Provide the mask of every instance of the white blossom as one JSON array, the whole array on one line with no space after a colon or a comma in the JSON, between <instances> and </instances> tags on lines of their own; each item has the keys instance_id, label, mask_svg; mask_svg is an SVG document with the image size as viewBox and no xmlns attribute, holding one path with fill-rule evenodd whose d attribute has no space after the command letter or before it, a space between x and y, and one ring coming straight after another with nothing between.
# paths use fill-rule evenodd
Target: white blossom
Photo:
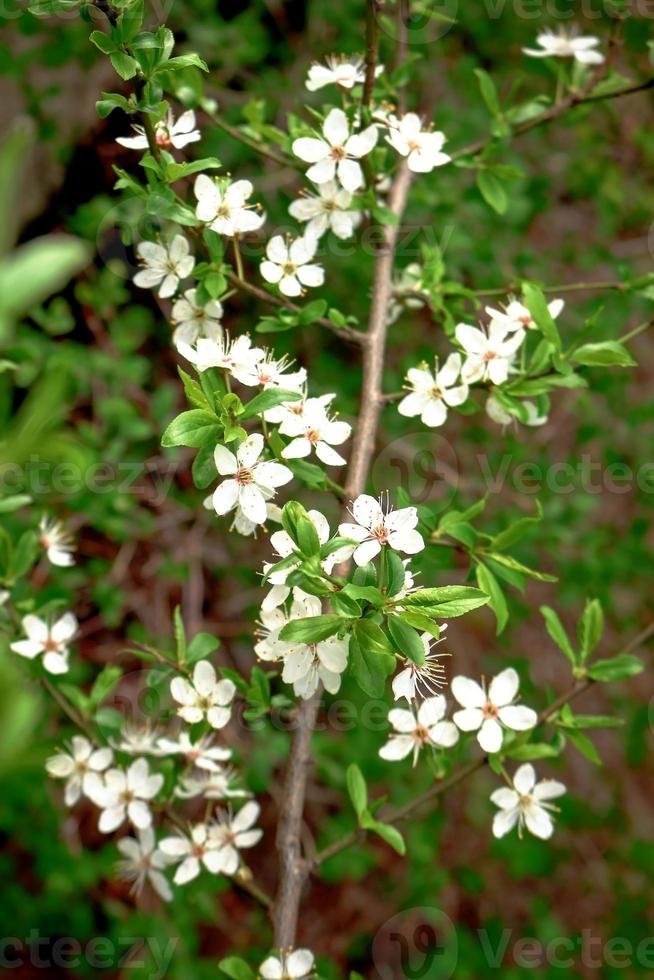
<instances>
[{"instance_id":1,"label":"white blossom","mask_svg":"<svg viewBox=\"0 0 654 980\"><path fill-rule=\"evenodd\" d=\"M281 456L286 459L305 458L314 450L316 455L324 464L337 466L344 465L346 460L331 447L342 444L350 437L351 427L348 423L330 417L326 411L323 403L318 399L309 399L310 405L305 405L305 410L301 415L289 413L279 427L280 434L291 437L291 441L282 451Z\"/></svg>"},{"instance_id":2,"label":"white blossom","mask_svg":"<svg viewBox=\"0 0 654 980\"><path fill-rule=\"evenodd\" d=\"M44 515L39 522L39 544L45 549L48 560L55 566L68 567L74 564L73 550L74 546L72 538L62 523L54 519L49 519Z\"/></svg>"},{"instance_id":3,"label":"white blossom","mask_svg":"<svg viewBox=\"0 0 654 980\"><path fill-rule=\"evenodd\" d=\"M179 353L196 366L198 371L202 372L213 366L226 371L233 375L235 371L248 375L256 371L256 367L265 355L265 349L251 346L251 338L246 334L241 335L231 342L229 336L226 332L222 337L198 337L194 347L182 341L178 345Z\"/></svg>"},{"instance_id":4,"label":"white blossom","mask_svg":"<svg viewBox=\"0 0 654 980\"><path fill-rule=\"evenodd\" d=\"M258 230L265 222L265 214L259 213L254 205L247 203L254 190L252 183L247 180L240 180L226 184L223 180L220 184L205 174L199 174L194 183L194 192L197 199L196 216L202 223L207 223L212 230L220 234L230 237Z\"/></svg>"},{"instance_id":5,"label":"white blossom","mask_svg":"<svg viewBox=\"0 0 654 980\"><path fill-rule=\"evenodd\" d=\"M227 854L210 835L210 825L206 823L198 823L191 827L188 836L180 833L170 837L163 838L158 846L165 856L173 861L179 862L174 878L174 883L180 885L185 884L198 876L203 865L211 874L227 873Z\"/></svg>"},{"instance_id":6,"label":"white blossom","mask_svg":"<svg viewBox=\"0 0 654 980\"><path fill-rule=\"evenodd\" d=\"M516 299L511 299L504 309L498 309L491 307L486 307L486 313L494 320L503 326L508 331L514 331L526 329L537 329L537 326L528 308ZM565 304L564 300L559 298L553 300L546 305L553 320L557 318L563 309Z\"/></svg>"},{"instance_id":7,"label":"white blossom","mask_svg":"<svg viewBox=\"0 0 654 980\"><path fill-rule=\"evenodd\" d=\"M339 238L343 240L351 238L362 219L362 211L349 210L353 200L352 194L332 179L319 185L317 195L306 193L289 205L289 212L294 219L307 223L304 235L319 238L329 229Z\"/></svg>"},{"instance_id":8,"label":"white blossom","mask_svg":"<svg viewBox=\"0 0 654 980\"><path fill-rule=\"evenodd\" d=\"M352 89L355 85L365 82L366 70L364 59L359 55L348 56L328 55L325 59L326 65L315 63L310 66L307 79L305 83L306 87L309 91L315 91L331 84L335 84L345 89ZM379 65L375 69L375 78L383 72L383 66Z\"/></svg>"},{"instance_id":9,"label":"white blossom","mask_svg":"<svg viewBox=\"0 0 654 980\"><path fill-rule=\"evenodd\" d=\"M190 254L188 241L183 235L176 235L169 245L158 244L150 241L143 241L139 243L136 250L143 267L136 273L133 280L136 285L142 288L152 288L159 286L158 295L162 298L170 298L176 291L180 281L186 279L194 268L195 262L194 256Z\"/></svg>"},{"instance_id":10,"label":"white blossom","mask_svg":"<svg viewBox=\"0 0 654 980\"><path fill-rule=\"evenodd\" d=\"M315 962L313 953L304 947L291 951L282 951L278 954L273 954L266 958L259 968L260 977L264 980L312 980Z\"/></svg>"},{"instance_id":11,"label":"white blossom","mask_svg":"<svg viewBox=\"0 0 654 980\"><path fill-rule=\"evenodd\" d=\"M138 757L126 770L118 768L109 769L101 776L96 773L89 773L85 783L85 792L94 803L102 810L97 828L103 833L111 833L128 819L138 830L151 826L152 820L149 804L163 786L164 778L161 774L150 774L147 759Z\"/></svg>"},{"instance_id":12,"label":"white blossom","mask_svg":"<svg viewBox=\"0 0 654 980\"><path fill-rule=\"evenodd\" d=\"M306 369L300 368L295 371L290 370L293 363L284 356L277 359L271 351L264 351L263 355L256 363L242 364L235 364L231 372L234 378L246 386L261 386L265 389L276 387L298 392L306 385L307 377Z\"/></svg>"},{"instance_id":13,"label":"white blossom","mask_svg":"<svg viewBox=\"0 0 654 980\"><path fill-rule=\"evenodd\" d=\"M148 723L141 725L132 725L127 723L122 727L120 740L110 740L113 748L121 752L131 755L159 754L157 745L159 736L158 732Z\"/></svg>"},{"instance_id":14,"label":"white blossom","mask_svg":"<svg viewBox=\"0 0 654 980\"><path fill-rule=\"evenodd\" d=\"M433 645L442 642L443 637L436 641L430 633L423 632L420 637L424 650L424 663L420 665L407 658L403 661L404 667L393 679L392 685L395 701L404 698L410 702L415 699L417 693L421 694L434 695L438 692L433 689L444 687L444 668L439 659L447 654L434 652ZM440 628L443 632L447 624Z\"/></svg>"},{"instance_id":15,"label":"white blossom","mask_svg":"<svg viewBox=\"0 0 654 980\"><path fill-rule=\"evenodd\" d=\"M296 297L303 293L303 287L317 287L324 283L324 270L321 266L312 262L317 248L317 239L308 235L286 243L282 235L276 235L269 240L266 247L266 259L261 262L260 268L262 276L267 282L278 285L280 292L287 296Z\"/></svg>"},{"instance_id":16,"label":"white blossom","mask_svg":"<svg viewBox=\"0 0 654 980\"><path fill-rule=\"evenodd\" d=\"M262 525L251 521L243 512L240 506L237 506L230 529L244 536L256 536ZM266 522L281 523L281 508L266 498ZM213 509L212 498L208 498L210 503L210 509ZM266 491L263 496L265 496L270 491Z\"/></svg>"},{"instance_id":17,"label":"white blossom","mask_svg":"<svg viewBox=\"0 0 654 980\"><path fill-rule=\"evenodd\" d=\"M223 307L219 301L211 299L205 304L198 303L196 288L185 290L183 297L176 300L172 307L171 318L175 328L173 335L173 341L176 347L182 343L192 346L201 337L221 340L223 331L220 321L223 315Z\"/></svg>"},{"instance_id":18,"label":"white blossom","mask_svg":"<svg viewBox=\"0 0 654 980\"><path fill-rule=\"evenodd\" d=\"M599 45L600 41L596 36L576 36L561 28L558 33L547 31L538 34L536 40L540 48L523 48L523 53L533 57L546 57L573 58L581 64L599 64L605 61L604 55L594 49Z\"/></svg>"},{"instance_id":19,"label":"white blossom","mask_svg":"<svg viewBox=\"0 0 654 980\"><path fill-rule=\"evenodd\" d=\"M494 385L502 385L507 379L516 353L524 339L524 331L518 330L509 334L505 326L496 321L491 321L487 334L481 329L462 323L457 324L455 335L457 340L464 350L467 356L461 371L462 380L467 383L490 380Z\"/></svg>"},{"instance_id":20,"label":"white blossom","mask_svg":"<svg viewBox=\"0 0 654 980\"><path fill-rule=\"evenodd\" d=\"M113 758L112 750L106 747L95 749L92 743L86 737L79 735L72 736L69 752L59 752L46 760L46 770L50 776L66 780L64 798L66 805L72 807L77 803L83 794L87 795L85 787L89 772L99 773L104 771L112 764Z\"/></svg>"},{"instance_id":21,"label":"white blossom","mask_svg":"<svg viewBox=\"0 0 654 980\"><path fill-rule=\"evenodd\" d=\"M443 425L447 417L447 408L463 404L468 396L468 385L464 383L457 383L461 372L461 356L457 352L450 354L442 368L438 369L438 361L433 374L426 366L410 368L406 376L412 391L398 404L398 412L405 417L415 417L419 415L423 423L431 428Z\"/></svg>"},{"instance_id":22,"label":"white blossom","mask_svg":"<svg viewBox=\"0 0 654 980\"><path fill-rule=\"evenodd\" d=\"M479 744L486 753L493 753L499 751L503 741L503 728L519 731L529 730L537 724L538 718L534 710L522 705L515 704L519 686L519 676L513 668L507 668L495 677L489 685L488 691L474 680L460 675L454 677L451 683L452 695L463 708L454 713L453 721L464 732L476 731Z\"/></svg>"},{"instance_id":23,"label":"white blossom","mask_svg":"<svg viewBox=\"0 0 654 980\"><path fill-rule=\"evenodd\" d=\"M444 719L446 708L445 698L440 694L423 701L416 713L405 709L393 709L389 712L388 719L394 730L386 744L379 750L379 756L388 761L402 760L413 752L413 765L415 766L421 749L426 746L437 748L452 747L458 740L458 732L456 726L450 721Z\"/></svg>"},{"instance_id":24,"label":"white blossom","mask_svg":"<svg viewBox=\"0 0 654 980\"><path fill-rule=\"evenodd\" d=\"M522 405L527 414L527 418L519 418L518 415L508 410L495 395L489 394L485 406L486 414L495 422L504 428L510 424L515 424L519 421L530 427L537 427L545 424L548 420L547 415L541 415L535 403L527 400L522 401Z\"/></svg>"},{"instance_id":25,"label":"white blossom","mask_svg":"<svg viewBox=\"0 0 654 980\"><path fill-rule=\"evenodd\" d=\"M201 796L207 799L226 799L247 797L251 794L235 785L237 777L234 769L225 766L218 771L198 770L183 774L178 781L175 790L175 796L184 799L188 799Z\"/></svg>"},{"instance_id":26,"label":"white blossom","mask_svg":"<svg viewBox=\"0 0 654 980\"><path fill-rule=\"evenodd\" d=\"M423 279L423 269L419 263L408 263L393 280L393 293L388 308L386 318L389 324L395 323L405 308L410 309L419 309L423 307L429 298Z\"/></svg>"},{"instance_id":27,"label":"white blossom","mask_svg":"<svg viewBox=\"0 0 654 980\"><path fill-rule=\"evenodd\" d=\"M446 164L452 160L450 156L441 151L446 139L442 131L423 130L421 118L414 113L407 113L400 119L394 121L390 126L386 139L400 155L407 158L408 166L411 171L419 173L429 172L435 168Z\"/></svg>"},{"instance_id":28,"label":"white blossom","mask_svg":"<svg viewBox=\"0 0 654 980\"><path fill-rule=\"evenodd\" d=\"M209 841L220 848L224 864L225 873L231 875L235 873L238 868L240 861L239 850L255 846L260 840L263 835L263 830L254 827L260 812L260 807L258 803L253 801L246 803L234 816L230 812L218 811L217 820L209 826Z\"/></svg>"},{"instance_id":29,"label":"white blossom","mask_svg":"<svg viewBox=\"0 0 654 980\"><path fill-rule=\"evenodd\" d=\"M312 137L302 137L295 140L292 146L293 153L302 160L312 164L307 173L307 177L316 184L322 184L335 178L347 191L354 192L364 185L363 172L358 160L369 153L374 147L377 141L377 127L373 124L360 133L350 135L350 128L346 115L342 110L335 108L328 113L322 128L323 139Z\"/></svg>"},{"instance_id":30,"label":"white blossom","mask_svg":"<svg viewBox=\"0 0 654 980\"><path fill-rule=\"evenodd\" d=\"M165 737L160 737L156 745L160 755L183 755L187 764L203 770L218 772L222 769L220 763L227 761L231 756L231 749L214 745L210 736L203 737L194 743L187 732L181 732L176 740Z\"/></svg>"},{"instance_id":31,"label":"white blossom","mask_svg":"<svg viewBox=\"0 0 654 980\"><path fill-rule=\"evenodd\" d=\"M239 506L247 518L255 524L264 524L267 518L266 500L273 496L275 489L288 483L293 477L291 470L276 461L259 461L264 448L264 440L262 434L256 433L247 438L237 449L235 454L222 445L215 446L214 457L218 474L229 477L220 484L214 492L212 500L216 513L221 516Z\"/></svg>"},{"instance_id":32,"label":"white blossom","mask_svg":"<svg viewBox=\"0 0 654 980\"><path fill-rule=\"evenodd\" d=\"M174 678L171 682L170 689L172 697L180 706L176 713L189 724L195 724L205 719L213 729L221 729L228 723L231 713L231 706L236 690L234 683L228 679L217 680L215 669L208 660L200 660L194 667L192 681L180 676Z\"/></svg>"},{"instance_id":33,"label":"white blossom","mask_svg":"<svg viewBox=\"0 0 654 980\"><path fill-rule=\"evenodd\" d=\"M554 825L550 813L559 809L549 801L566 793L565 785L553 779L546 779L537 782L534 767L527 762L518 768L514 774L512 788L502 787L494 791L489 799L500 808L493 821L493 835L499 838L505 836L517 824L520 838L525 826L530 833L541 839L549 839L553 833Z\"/></svg>"},{"instance_id":34,"label":"white blossom","mask_svg":"<svg viewBox=\"0 0 654 980\"><path fill-rule=\"evenodd\" d=\"M117 863L119 877L132 883L131 894L136 895L141 893L147 880L156 892L164 901L172 900L172 890L163 872L169 861L166 856L157 846L154 831L150 827L137 830L137 837L123 837L117 843L117 848L124 858Z\"/></svg>"},{"instance_id":35,"label":"white blossom","mask_svg":"<svg viewBox=\"0 0 654 980\"><path fill-rule=\"evenodd\" d=\"M62 674L68 671L69 644L78 631L78 621L72 613L66 613L52 624L32 614L26 615L22 621L22 626L27 638L10 643L10 650L28 659L33 659L40 655L43 656L43 667L51 674Z\"/></svg>"},{"instance_id":36,"label":"white blossom","mask_svg":"<svg viewBox=\"0 0 654 980\"><path fill-rule=\"evenodd\" d=\"M385 512L379 501L367 494L362 494L354 501L351 512L356 523L342 523L339 527L339 535L360 542L353 554L356 565L365 565L380 553L383 546L388 545L391 549L408 554L415 554L425 547L424 540L416 529L418 519L416 507L403 508L395 511L387 507Z\"/></svg>"},{"instance_id":37,"label":"white blossom","mask_svg":"<svg viewBox=\"0 0 654 980\"><path fill-rule=\"evenodd\" d=\"M186 110L176 121L171 110L169 109L165 120L159 120L154 125L154 135L157 146L163 149L173 148L181 149L188 145L201 139L201 132L196 128L196 118L193 110ZM120 137L115 140L118 144L131 149L149 149L149 144L144 127L139 125L133 125L132 128L137 135L133 137Z\"/></svg>"}]
</instances>

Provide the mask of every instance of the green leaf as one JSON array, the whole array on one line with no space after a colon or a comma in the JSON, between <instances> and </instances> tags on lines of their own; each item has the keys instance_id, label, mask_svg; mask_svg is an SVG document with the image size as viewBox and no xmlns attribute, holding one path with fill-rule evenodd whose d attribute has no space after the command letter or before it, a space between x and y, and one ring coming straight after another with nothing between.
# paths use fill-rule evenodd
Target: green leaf
<instances>
[{"instance_id":1,"label":"green leaf","mask_svg":"<svg viewBox=\"0 0 654 980\"><path fill-rule=\"evenodd\" d=\"M204 410L194 409L182 413L170 422L163 435L161 441L162 446L167 448L180 445L190 447L199 448L210 442L217 443L220 429L216 416Z\"/></svg>"},{"instance_id":2,"label":"green leaf","mask_svg":"<svg viewBox=\"0 0 654 980\"><path fill-rule=\"evenodd\" d=\"M349 666L353 676L361 690L370 697L377 698L382 696L384 692L388 675L393 672L396 661L394 656L373 642L373 638L369 634L368 627L376 625L365 621L359 621L355 626L350 638L349 651ZM384 634L379 630L384 639Z\"/></svg>"},{"instance_id":3,"label":"green leaf","mask_svg":"<svg viewBox=\"0 0 654 980\"><path fill-rule=\"evenodd\" d=\"M488 170L481 169L477 171L476 177L477 185L483 198L490 206L495 211L499 214L504 214L508 206L508 196L505 188L502 183L495 174Z\"/></svg>"},{"instance_id":4,"label":"green leaf","mask_svg":"<svg viewBox=\"0 0 654 980\"><path fill-rule=\"evenodd\" d=\"M431 617L440 618L451 618L463 615L489 602L489 596L480 590L473 587L463 586L446 586L434 588L424 589L410 594L402 599L402 605L408 608L417 608Z\"/></svg>"},{"instance_id":5,"label":"green leaf","mask_svg":"<svg viewBox=\"0 0 654 980\"><path fill-rule=\"evenodd\" d=\"M4 514L11 513L27 505L32 502L32 498L26 494L16 494L0 499L0 514Z\"/></svg>"},{"instance_id":6,"label":"green leaf","mask_svg":"<svg viewBox=\"0 0 654 980\"><path fill-rule=\"evenodd\" d=\"M500 105L497 91L494 83L490 75L485 71L481 69L475 69L475 74L477 78L482 96L487 107L492 115L496 117L501 115Z\"/></svg>"},{"instance_id":7,"label":"green leaf","mask_svg":"<svg viewBox=\"0 0 654 980\"><path fill-rule=\"evenodd\" d=\"M6 578L8 582L12 582L26 575L36 560L38 551L38 541L37 534L33 531L26 531L20 537L11 555L6 572Z\"/></svg>"},{"instance_id":8,"label":"green leaf","mask_svg":"<svg viewBox=\"0 0 654 980\"><path fill-rule=\"evenodd\" d=\"M494 552L503 551L511 546L521 539L530 530L541 522L543 517L542 508L537 501L537 516L533 517L523 517L513 523L507 528L497 534L492 540L491 547Z\"/></svg>"},{"instance_id":9,"label":"green leaf","mask_svg":"<svg viewBox=\"0 0 654 980\"><path fill-rule=\"evenodd\" d=\"M177 662L183 666L186 662L186 641L185 630L180 607L178 604L174 609L173 616L173 622Z\"/></svg>"},{"instance_id":10,"label":"green leaf","mask_svg":"<svg viewBox=\"0 0 654 980\"><path fill-rule=\"evenodd\" d=\"M404 840L401 834L396 828L391 825L380 822L369 815L362 820L361 826L367 830L378 835L395 850L398 854L403 855L407 852Z\"/></svg>"},{"instance_id":11,"label":"green leaf","mask_svg":"<svg viewBox=\"0 0 654 980\"><path fill-rule=\"evenodd\" d=\"M219 961L218 966L221 971L233 980L256 980L256 975L247 963L241 958L235 956L231 956Z\"/></svg>"},{"instance_id":12,"label":"green leaf","mask_svg":"<svg viewBox=\"0 0 654 980\"><path fill-rule=\"evenodd\" d=\"M128 99L118 93L103 93L100 100L96 102L96 112L100 118L106 118L114 109L119 109L127 113L130 111L130 104Z\"/></svg>"},{"instance_id":13,"label":"green leaf","mask_svg":"<svg viewBox=\"0 0 654 980\"><path fill-rule=\"evenodd\" d=\"M96 678L91 689L90 698L93 706L97 706L108 696L118 683L122 676L122 671L120 667L111 664L107 664Z\"/></svg>"},{"instance_id":14,"label":"green leaf","mask_svg":"<svg viewBox=\"0 0 654 980\"><path fill-rule=\"evenodd\" d=\"M116 50L109 55L112 66L118 75L124 80L128 80L134 77L138 70L138 62L132 57L121 51Z\"/></svg>"},{"instance_id":15,"label":"green leaf","mask_svg":"<svg viewBox=\"0 0 654 980\"><path fill-rule=\"evenodd\" d=\"M195 635L187 645L185 659L188 666L194 665L197 661L206 659L219 648L220 642L216 637L211 634L204 632L200 632Z\"/></svg>"},{"instance_id":16,"label":"green leaf","mask_svg":"<svg viewBox=\"0 0 654 980\"><path fill-rule=\"evenodd\" d=\"M91 258L87 244L72 236L61 234L53 234L33 239L16 249L3 259L0 269L0 316L12 318L20 316L28 312L67 284L71 277L86 266Z\"/></svg>"},{"instance_id":17,"label":"green leaf","mask_svg":"<svg viewBox=\"0 0 654 980\"><path fill-rule=\"evenodd\" d=\"M321 318L325 315L327 308L327 302L321 298L308 303L304 306L299 314L299 324L304 327Z\"/></svg>"},{"instance_id":18,"label":"green leaf","mask_svg":"<svg viewBox=\"0 0 654 980\"><path fill-rule=\"evenodd\" d=\"M635 366L637 362L633 359L627 348L621 343L617 341L606 341L602 342L585 344L573 351L569 358L572 362L586 366L611 366L630 367Z\"/></svg>"},{"instance_id":19,"label":"green leaf","mask_svg":"<svg viewBox=\"0 0 654 980\"><path fill-rule=\"evenodd\" d=\"M350 764L347 769L346 778L348 792L357 817L360 821L362 816L367 808L367 800L368 796L365 779L358 765L354 764Z\"/></svg>"},{"instance_id":20,"label":"green leaf","mask_svg":"<svg viewBox=\"0 0 654 980\"><path fill-rule=\"evenodd\" d=\"M578 638L580 646L581 661L584 662L595 649L601 638L604 630L604 617L602 607L598 599L587 602L578 624Z\"/></svg>"},{"instance_id":21,"label":"green leaf","mask_svg":"<svg viewBox=\"0 0 654 980\"><path fill-rule=\"evenodd\" d=\"M391 597L396 595L403 590L406 577L406 569L403 561L395 551L388 549L386 561L386 574L387 578L386 591L387 595Z\"/></svg>"},{"instance_id":22,"label":"green leaf","mask_svg":"<svg viewBox=\"0 0 654 980\"><path fill-rule=\"evenodd\" d=\"M523 295L525 303L534 321L547 341L560 353L561 347L561 338L556 324L549 311L546 299L541 289L534 284L526 283L523 286Z\"/></svg>"},{"instance_id":23,"label":"green leaf","mask_svg":"<svg viewBox=\"0 0 654 980\"><path fill-rule=\"evenodd\" d=\"M511 556L500 553L488 552L487 557L499 564L536 580L546 582L557 582L557 577L546 573L540 572L521 563Z\"/></svg>"},{"instance_id":24,"label":"green leaf","mask_svg":"<svg viewBox=\"0 0 654 980\"><path fill-rule=\"evenodd\" d=\"M89 39L103 54L110 54L116 50L116 45L112 38L100 31L96 30L89 35Z\"/></svg>"},{"instance_id":25,"label":"green leaf","mask_svg":"<svg viewBox=\"0 0 654 980\"><path fill-rule=\"evenodd\" d=\"M642 661L637 657L627 654L619 654L618 656L608 659L597 660L587 667L587 675L595 681L606 682L619 680L634 676L642 672L644 668Z\"/></svg>"},{"instance_id":26,"label":"green leaf","mask_svg":"<svg viewBox=\"0 0 654 980\"><path fill-rule=\"evenodd\" d=\"M412 627L397 616L392 615L388 617L387 623L389 631L398 651L413 662L420 666L425 664L425 649L419 633Z\"/></svg>"},{"instance_id":27,"label":"green leaf","mask_svg":"<svg viewBox=\"0 0 654 980\"><path fill-rule=\"evenodd\" d=\"M291 621L285 624L279 635L281 640L292 641L307 644L319 642L347 628L349 624L348 620L338 615L321 615L323 616L308 617Z\"/></svg>"},{"instance_id":28,"label":"green leaf","mask_svg":"<svg viewBox=\"0 0 654 980\"><path fill-rule=\"evenodd\" d=\"M246 420L254 417L269 409L273 408L283 403L297 401L302 398L300 393L279 388L271 388L261 392L244 405L244 409L240 416L240 420Z\"/></svg>"},{"instance_id":29,"label":"green leaf","mask_svg":"<svg viewBox=\"0 0 654 980\"><path fill-rule=\"evenodd\" d=\"M480 562L477 566L475 572L477 581L480 587L489 597L489 604L496 617L497 623L496 634L499 635L506 626L509 616L507 603L502 589L496 578L487 566Z\"/></svg>"},{"instance_id":30,"label":"green leaf","mask_svg":"<svg viewBox=\"0 0 654 980\"><path fill-rule=\"evenodd\" d=\"M535 743L527 742L522 744L516 745L508 748L505 753L507 757L517 761L531 761L539 759L554 757L559 756L562 748L546 743Z\"/></svg>"},{"instance_id":31,"label":"green leaf","mask_svg":"<svg viewBox=\"0 0 654 980\"><path fill-rule=\"evenodd\" d=\"M568 659L573 666L577 666L577 656L571 644L564 627L555 611L551 608L547 606L541 606L540 611L545 620L547 632L551 638Z\"/></svg>"},{"instance_id":32,"label":"green leaf","mask_svg":"<svg viewBox=\"0 0 654 980\"><path fill-rule=\"evenodd\" d=\"M595 746L589 738L580 731L574 730L566 730L566 737L577 749L583 756L596 765L601 766L602 762L601 758Z\"/></svg>"}]
</instances>

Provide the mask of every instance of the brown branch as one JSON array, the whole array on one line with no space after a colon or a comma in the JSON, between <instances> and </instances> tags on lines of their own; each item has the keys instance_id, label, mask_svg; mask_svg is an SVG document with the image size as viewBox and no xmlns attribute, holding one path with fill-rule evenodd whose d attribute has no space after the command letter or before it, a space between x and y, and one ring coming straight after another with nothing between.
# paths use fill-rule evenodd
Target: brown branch
<instances>
[{"instance_id":1,"label":"brown branch","mask_svg":"<svg viewBox=\"0 0 654 980\"><path fill-rule=\"evenodd\" d=\"M379 818L382 822L394 824L404 820L425 805L434 803L449 790L486 765L489 756L483 755L473 760L443 781L436 784L400 807L380 811ZM576 682L539 714L537 725L548 721L565 705L573 701L595 683L592 678L585 677ZM317 854L314 861L315 868L352 845L364 839L367 833L364 829L358 828L329 845ZM654 621L634 637L618 655L631 653L646 641L650 636L654 635Z\"/></svg>"}]
</instances>

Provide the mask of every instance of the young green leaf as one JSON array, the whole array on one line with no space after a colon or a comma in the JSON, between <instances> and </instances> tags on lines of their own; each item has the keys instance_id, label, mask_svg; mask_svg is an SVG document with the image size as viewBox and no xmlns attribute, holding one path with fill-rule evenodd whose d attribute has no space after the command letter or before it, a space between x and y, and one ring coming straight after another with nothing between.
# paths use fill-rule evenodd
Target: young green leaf
<instances>
[{"instance_id":1,"label":"young green leaf","mask_svg":"<svg viewBox=\"0 0 654 980\"><path fill-rule=\"evenodd\" d=\"M367 808L367 801L368 797L365 779L359 767L355 764L349 764L346 774L346 779L348 791L351 801L358 819L360 821Z\"/></svg>"}]
</instances>

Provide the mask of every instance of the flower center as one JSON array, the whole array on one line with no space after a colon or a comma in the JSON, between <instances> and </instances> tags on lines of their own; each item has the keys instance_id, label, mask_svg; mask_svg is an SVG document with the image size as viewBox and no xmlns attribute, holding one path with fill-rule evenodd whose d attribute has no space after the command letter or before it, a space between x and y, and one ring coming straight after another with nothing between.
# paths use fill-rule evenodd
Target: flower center
<instances>
[{"instance_id":1,"label":"flower center","mask_svg":"<svg viewBox=\"0 0 654 980\"><path fill-rule=\"evenodd\" d=\"M371 535L382 543L386 543L388 536L388 531L386 527L382 524L375 527L371 528Z\"/></svg>"},{"instance_id":2,"label":"flower center","mask_svg":"<svg viewBox=\"0 0 654 980\"><path fill-rule=\"evenodd\" d=\"M347 154L343 146L335 146L331 148L330 154L334 160L339 161L346 159Z\"/></svg>"},{"instance_id":3,"label":"flower center","mask_svg":"<svg viewBox=\"0 0 654 980\"><path fill-rule=\"evenodd\" d=\"M60 648L60 644L51 637L48 637L44 644L44 652L58 652Z\"/></svg>"},{"instance_id":4,"label":"flower center","mask_svg":"<svg viewBox=\"0 0 654 980\"><path fill-rule=\"evenodd\" d=\"M206 696L202 696L198 698L196 703L199 708L205 712L210 709L213 705L211 699Z\"/></svg>"},{"instance_id":5,"label":"flower center","mask_svg":"<svg viewBox=\"0 0 654 980\"><path fill-rule=\"evenodd\" d=\"M487 363L494 359L498 356L496 352L491 350L487 350L483 355L483 361Z\"/></svg>"},{"instance_id":6,"label":"flower center","mask_svg":"<svg viewBox=\"0 0 654 980\"><path fill-rule=\"evenodd\" d=\"M170 145L170 138L168 132L165 128L161 128L156 132L155 137L155 141L158 146L162 147L166 147Z\"/></svg>"},{"instance_id":7,"label":"flower center","mask_svg":"<svg viewBox=\"0 0 654 980\"><path fill-rule=\"evenodd\" d=\"M442 399L444 393L442 389L437 386L431 387L430 393L431 397L438 399Z\"/></svg>"},{"instance_id":8,"label":"flower center","mask_svg":"<svg viewBox=\"0 0 654 980\"><path fill-rule=\"evenodd\" d=\"M221 203L216 212L216 217L227 218L231 218L231 211L229 205L225 202Z\"/></svg>"},{"instance_id":9,"label":"flower center","mask_svg":"<svg viewBox=\"0 0 654 980\"><path fill-rule=\"evenodd\" d=\"M408 143L409 151L412 152L420 150L420 144L414 141L409 141Z\"/></svg>"},{"instance_id":10,"label":"flower center","mask_svg":"<svg viewBox=\"0 0 654 980\"><path fill-rule=\"evenodd\" d=\"M288 262L282 265L282 270L285 276L290 276L294 274L296 270L297 266L290 262Z\"/></svg>"},{"instance_id":11,"label":"flower center","mask_svg":"<svg viewBox=\"0 0 654 980\"><path fill-rule=\"evenodd\" d=\"M315 429L311 429L306 432L306 437L311 444L315 445L320 439L320 432Z\"/></svg>"},{"instance_id":12,"label":"flower center","mask_svg":"<svg viewBox=\"0 0 654 980\"><path fill-rule=\"evenodd\" d=\"M201 860L205 853L205 849L204 845L197 844L193 844L191 848L191 856Z\"/></svg>"},{"instance_id":13,"label":"flower center","mask_svg":"<svg viewBox=\"0 0 654 980\"><path fill-rule=\"evenodd\" d=\"M423 743L427 741L429 737L428 731L426 727L419 725L415 728L413 733L413 737L415 741L419 743Z\"/></svg>"},{"instance_id":14,"label":"flower center","mask_svg":"<svg viewBox=\"0 0 654 980\"><path fill-rule=\"evenodd\" d=\"M482 709L485 719L496 719L498 716L498 710L496 706L490 702L487 702Z\"/></svg>"},{"instance_id":15,"label":"flower center","mask_svg":"<svg viewBox=\"0 0 654 980\"><path fill-rule=\"evenodd\" d=\"M121 792L119 797L122 802L126 805L130 804L135 798L133 790L126 788Z\"/></svg>"},{"instance_id":16,"label":"flower center","mask_svg":"<svg viewBox=\"0 0 654 980\"><path fill-rule=\"evenodd\" d=\"M244 486L253 483L254 478L251 470L245 467L240 467L236 470L235 479L240 486Z\"/></svg>"}]
</instances>

